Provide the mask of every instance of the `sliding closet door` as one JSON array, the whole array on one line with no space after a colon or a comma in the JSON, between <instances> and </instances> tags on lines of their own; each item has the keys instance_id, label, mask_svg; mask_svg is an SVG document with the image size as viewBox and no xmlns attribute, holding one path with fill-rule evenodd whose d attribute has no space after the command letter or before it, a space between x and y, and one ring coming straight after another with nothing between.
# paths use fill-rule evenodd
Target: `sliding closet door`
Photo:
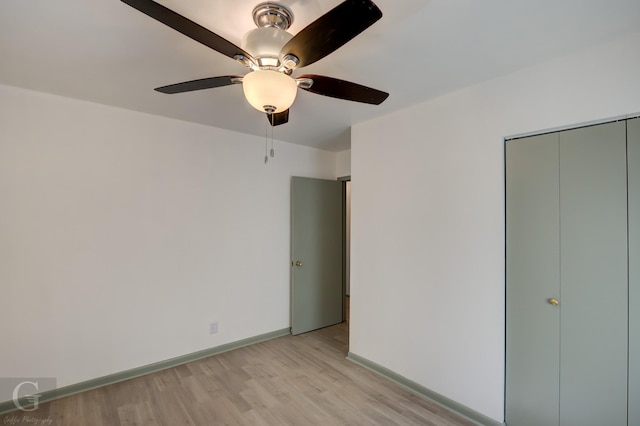
<instances>
[{"instance_id":1,"label":"sliding closet door","mask_svg":"<svg viewBox=\"0 0 640 426\"><path fill-rule=\"evenodd\" d=\"M548 299L559 298L559 209L558 134L508 141L506 145L506 190L507 258L506 323L507 327L506 378L506 424L520 426L558 426L559 419L559 308L548 303Z\"/></svg>"},{"instance_id":2,"label":"sliding closet door","mask_svg":"<svg viewBox=\"0 0 640 426\"><path fill-rule=\"evenodd\" d=\"M629 425L640 425L640 119L628 120L627 142L628 146L628 183L629 219L629 346Z\"/></svg>"},{"instance_id":3,"label":"sliding closet door","mask_svg":"<svg viewBox=\"0 0 640 426\"><path fill-rule=\"evenodd\" d=\"M628 330L627 221L627 193L626 122L619 122L568 131L560 133L560 211L561 270L560 321L561 326L560 373L560 426L606 426L627 425L627 352Z\"/></svg>"}]
</instances>

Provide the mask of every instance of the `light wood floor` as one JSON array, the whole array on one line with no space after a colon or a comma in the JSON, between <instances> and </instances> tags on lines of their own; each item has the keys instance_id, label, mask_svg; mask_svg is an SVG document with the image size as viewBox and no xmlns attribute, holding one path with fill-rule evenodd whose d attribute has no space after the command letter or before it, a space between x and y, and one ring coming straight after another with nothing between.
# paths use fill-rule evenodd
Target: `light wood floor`
<instances>
[{"instance_id":1,"label":"light wood floor","mask_svg":"<svg viewBox=\"0 0 640 426\"><path fill-rule=\"evenodd\" d=\"M409 392L389 381L345 359L348 342L348 324L344 323L298 336L287 336L225 353L212 357L41 405L38 411L28 413L16 412L0 416L0 425L19 425L25 414L32 424L57 426L144 425L296 425L420 425L465 426L473 424ZM32 420L40 418L41 424Z\"/></svg>"}]
</instances>

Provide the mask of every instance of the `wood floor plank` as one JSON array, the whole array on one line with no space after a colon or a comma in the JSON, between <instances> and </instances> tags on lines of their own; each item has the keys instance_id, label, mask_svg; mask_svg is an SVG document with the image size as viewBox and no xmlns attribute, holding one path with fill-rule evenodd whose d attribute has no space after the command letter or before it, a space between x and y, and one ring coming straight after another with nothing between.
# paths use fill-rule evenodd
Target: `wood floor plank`
<instances>
[{"instance_id":1,"label":"wood floor plank","mask_svg":"<svg viewBox=\"0 0 640 426\"><path fill-rule=\"evenodd\" d=\"M50 426L96 425L117 426L254 425L391 425L468 426L473 424L442 407L411 393L386 379L345 359L348 349L348 322L297 336L287 336L238 349L169 369L40 405L39 410L29 413L30 418L50 419ZM9 424L11 416L20 420L23 413L15 412L0 416L0 424Z\"/></svg>"}]
</instances>

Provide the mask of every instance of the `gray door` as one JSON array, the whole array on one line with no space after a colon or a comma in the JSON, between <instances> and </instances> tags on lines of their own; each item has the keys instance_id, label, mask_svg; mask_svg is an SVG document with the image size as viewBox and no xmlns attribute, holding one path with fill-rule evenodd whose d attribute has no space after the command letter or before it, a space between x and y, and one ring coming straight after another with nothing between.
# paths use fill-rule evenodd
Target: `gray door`
<instances>
[{"instance_id":1,"label":"gray door","mask_svg":"<svg viewBox=\"0 0 640 426\"><path fill-rule=\"evenodd\" d=\"M640 425L640 119L628 120L627 138L628 150L627 160L628 164L629 232L629 397L629 425Z\"/></svg>"},{"instance_id":2,"label":"gray door","mask_svg":"<svg viewBox=\"0 0 640 426\"><path fill-rule=\"evenodd\" d=\"M343 300L342 262L343 258L342 216L343 210L342 183L338 181L292 177L292 230L291 319L292 334L299 334L342 322Z\"/></svg>"},{"instance_id":3,"label":"gray door","mask_svg":"<svg viewBox=\"0 0 640 426\"><path fill-rule=\"evenodd\" d=\"M559 426L559 364L560 348L559 307L548 303L548 299L560 299L559 186L558 153L559 149L558 134L551 134L506 142L506 182L507 252L506 331L507 335L506 370L506 419L509 426Z\"/></svg>"},{"instance_id":4,"label":"gray door","mask_svg":"<svg viewBox=\"0 0 640 426\"><path fill-rule=\"evenodd\" d=\"M627 425L627 345L628 331L627 288L627 209L625 123L621 122L511 141L506 143L507 295L506 420L510 426L575 426Z\"/></svg>"},{"instance_id":5,"label":"gray door","mask_svg":"<svg viewBox=\"0 0 640 426\"><path fill-rule=\"evenodd\" d=\"M627 425L627 343L628 337L627 210L626 134L624 121L568 131L560 133L561 289L560 309L561 315L560 424L564 426L602 426Z\"/></svg>"}]
</instances>

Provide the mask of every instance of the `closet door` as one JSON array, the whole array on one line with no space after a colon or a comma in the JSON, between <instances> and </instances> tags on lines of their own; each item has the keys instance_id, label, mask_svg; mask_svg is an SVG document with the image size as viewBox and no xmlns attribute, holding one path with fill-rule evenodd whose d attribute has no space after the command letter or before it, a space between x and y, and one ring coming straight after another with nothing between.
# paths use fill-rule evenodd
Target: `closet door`
<instances>
[{"instance_id":1,"label":"closet door","mask_svg":"<svg viewBox=\"0 0 640 426\"><path fill-rule=\"evenodd\" d=\"M506 142L506 224L507 246L506 335L507 340L506 363L506 424L517 426L559 426L559 307L548 304L548 299L559 299L559 203L558 134L551 134L510 141Z\"/></svg>"},{"instance_id":2,"label":"closet door","mask_svg":"<svg viewBox=\"0 0 640 426\"><path fill-rule=\"evenodd\" d=\"M640 284L640 118L627 121L628 176L629 224L629 343L629 393L628 397L629 405L629 425L640 425Z\"/></svg>"},{"instance_id":3,"label":"closet door","mask_svg":"<svg viewBox=\"0 0 640 426\"><path fill-rule=\"evenodd\" d=\"M620 122L560 132L560 271L561 276L560 313L560 426L606 426L627 425L627 371L628 311L627 238L627 189L626 122Z\"/></svg>"}]
</instances>

